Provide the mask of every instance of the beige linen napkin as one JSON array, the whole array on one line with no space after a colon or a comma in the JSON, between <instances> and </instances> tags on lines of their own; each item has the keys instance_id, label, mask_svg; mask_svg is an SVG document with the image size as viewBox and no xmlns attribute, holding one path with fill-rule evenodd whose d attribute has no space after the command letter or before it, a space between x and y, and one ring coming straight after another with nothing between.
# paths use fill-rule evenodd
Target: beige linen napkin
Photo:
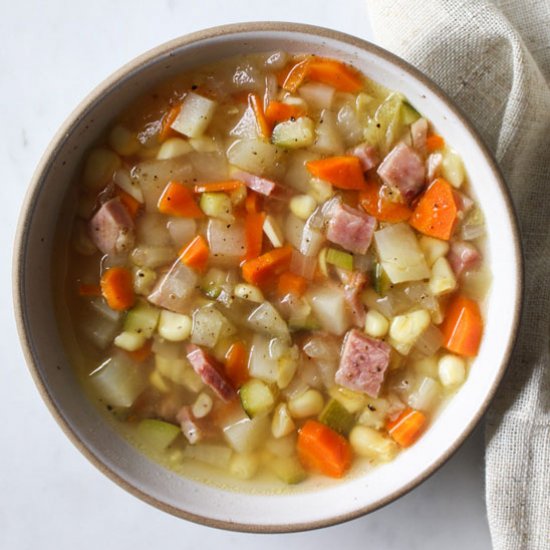
<instances>
[{"instance_id":1,"label":"beige linen napkin","mask_svg":"<svg viewBox=\"0 0 550 550\"><path fill-rule=\"evenodd\" d=\"M383 46L410 62L428 75L448 93L475 124L496 155L510 187L519 216L526 263L526 291L519 338L510 368L487 417L486 446L486 497L489 522L494 547L499 550L550 549L550 274L550 0L367 0L376 40Z\"/></svg>"}]
</instances>

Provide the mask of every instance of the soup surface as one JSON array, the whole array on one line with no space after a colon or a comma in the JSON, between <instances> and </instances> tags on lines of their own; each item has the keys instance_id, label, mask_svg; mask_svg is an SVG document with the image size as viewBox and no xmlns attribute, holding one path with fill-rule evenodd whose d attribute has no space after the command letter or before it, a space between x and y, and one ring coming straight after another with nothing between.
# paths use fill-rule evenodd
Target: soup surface
<instances>
[{"instance_id":1,"label":"soup surface","mask_svg":"<svg viewBox=\"0 0 550 550\"><path fill-rule=\"evenodd\" d=\"M480 307L490 278L482 259L483 217L470 192L461 159L444 141L444 128L436 129L398 92L391 92L338 60L279 52L226 60L164 82L118 115L108 132L87 155L78 183L78 203L68 255L65 299L82 359L79 363L86 387L145 452L177 470L184 464L205 464L228 479L269 479L273 485L295 484L314 474L339 478L358 467L389 461L421 437L443 401L465 382L471 358L476 356L484 328Z\"/></svg>"}]
</instances>

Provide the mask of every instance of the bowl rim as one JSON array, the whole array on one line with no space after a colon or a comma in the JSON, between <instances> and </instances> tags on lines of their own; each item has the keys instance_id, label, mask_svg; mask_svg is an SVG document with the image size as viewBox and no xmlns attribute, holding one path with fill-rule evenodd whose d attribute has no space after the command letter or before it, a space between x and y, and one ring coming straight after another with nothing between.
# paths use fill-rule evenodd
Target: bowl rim
<instances>
[{"instance_id":1,"label":"bowl rim","mask_svg":"<svg viewBox=\"0 0 550 550\"><path fill-rule=\"evenodd\" d=\"M409 492L432 475L454 455L483 417L494 397L508 366L517 339L524 292L524 261L517 215L505 179L492 153L468 118L437 84L409 63L390 52L370 42L352 35L324 27L299 23L254 21L215 26L187 34L159 45L139 55L118 69L99 84L73 109L52 138L37 165L22 204L15 237L12 261L12 290L16 325L26 364L44 402L64 433L75 446L95 467L118 485L141 500L167 513L206 526L234 531L256 533L287 533L310 530L338 524L360 517L383 507ZM396 66L418 81L440 99L471 135L494 176L503 197L514 240L513 245L518 260L513 272L518 290L513 312L512 330L503 355L503 359L484 401L480 405L476 414L449 448L443 453L425 470L408 483L375 503L360 507L351 512L319 520L279 525L241 523L208 518L163 502L125 480L102 461L72 427L56 404L37 366L39 359L34 352L28 317L24 308L25 252L32 215L44 177L50 169L57 152L84 112L120 81L156 59L169 54L172 50L201 41L249 32L279 32L312 35L340 42L375 55Z\"/></svg>"}]
</instances>

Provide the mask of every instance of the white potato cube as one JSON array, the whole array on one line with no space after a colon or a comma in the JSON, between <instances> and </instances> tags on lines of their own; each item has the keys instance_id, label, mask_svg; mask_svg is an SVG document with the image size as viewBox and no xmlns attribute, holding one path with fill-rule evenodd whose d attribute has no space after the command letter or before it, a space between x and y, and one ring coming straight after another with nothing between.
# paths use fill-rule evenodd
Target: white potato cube
<instances>
[{"instance_id":1,"label":"white potato cube","mask_svg":"<svg viewBox=\"0 0 550 550\"><path fill-rule=\"evenodd\" d=\"M193 138L201 136L207 128L211 121L217 105L215 101L209 99L194 93L190 92L186 96L182 104L179 114L171 125L171 128L182 134Z\"/></svg>"},{"instance_id":2,"label":"white potato cube","mask_svg":"<svg viewBox=\"0 0 550 550\"><path fill-rule=\"evenodd\" d=\"M420 247L424 254L427 263L430 268L435 262L438 258L446 256L448 252L450 247L448 242L442 240L427 236L422 236L419 241Z\"/></svg>"},{"instance_id":3,"label":"white potato cube","mask_svg":"<svg viewBox=\"0 0 550 550\"><path fill-rule=\"evenodd\" d=\"M444 257L440 257L434 264L432 267L432 274L429 283L429 288L433 295L438 296L453 291L457 285L456 277L448 261Z\"/></svg>"}]
</instances>

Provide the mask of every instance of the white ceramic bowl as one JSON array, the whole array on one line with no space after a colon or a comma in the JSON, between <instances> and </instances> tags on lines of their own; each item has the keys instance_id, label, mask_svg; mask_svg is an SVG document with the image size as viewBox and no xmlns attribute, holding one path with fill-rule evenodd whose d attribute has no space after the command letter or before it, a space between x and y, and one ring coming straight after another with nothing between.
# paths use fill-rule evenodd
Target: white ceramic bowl
<instances>
[{"instance_id":1,"label":"white ceramic bowl","mask_svg":"<svg viewBox=\"0 0 550 550\"><path fill-rule=\"evenodd\" d=\"M377 509L413 488L442 465L466 438L485 411L504 372L513 345L519 315L522 280L522 264L517 229L509 195L495 161L463 115L435 85L415 69L389 53L357 38L315 27L276 23L251 23L214 28L177 39L138 57L99 86L81 103L57 133L36 170L22 211L14 258L14 287L16 315L27 362L47 405L69 437L91 462L125 489L152 504L175 515L217 527L258 532L281 532L314 528L344 521ZM391 89L401 90L461 154L487 221L489 261L493 280L488 299L485 333L480 352L464 385L415 446L401 453L394 461L363 475L286 494L261 495L231 492L185 479L149 460L117 434L89 400L85 399L64 351L54 313L51 278L55 229L62 204L84 152L108 125L112 115L160 79L226 56L278 50L308 52L343 59Z\"/></svg>"}]
</instances>

